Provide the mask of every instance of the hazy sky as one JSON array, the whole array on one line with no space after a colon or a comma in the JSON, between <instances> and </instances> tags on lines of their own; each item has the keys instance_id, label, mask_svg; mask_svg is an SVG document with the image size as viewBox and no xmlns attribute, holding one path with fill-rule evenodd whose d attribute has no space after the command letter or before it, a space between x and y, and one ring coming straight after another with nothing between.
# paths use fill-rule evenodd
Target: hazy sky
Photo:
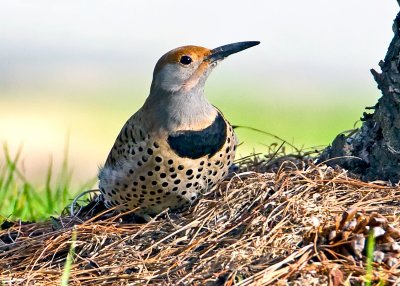
<instances>
[{"instance_id":1,"label":"hazy sky","mask_svg":"<svg viewBox=\"0 0 400 286\"><path fill-rule=\"evenodd\" d=\"M49 81L52 77L47 75L63 71L75 70L77 78L90 72L95 80L96 76L108 78L109 74L123 76L126 68L132 73L147 75L151 74L154 63L163 53L177 46L188 44L196 44L212 48L224 44L245 40L260 40L263 45L247 52L246 61L232 61L229 70L236 71L250 65L256 72L252 76L275 78L297 78L313 76L322 80L353 80L370 81L369 68L376 67L379 60L383 58L392 35L390 27L399 7L395 0L311 0L297 1L293 0L269 1L213 1L207 0L199 2L175 0L169 1L105 1L97 0L75 1L21 1L0 1L0 84L10 87L35 81L43 75Z\"/></svg>"}]
</instances>

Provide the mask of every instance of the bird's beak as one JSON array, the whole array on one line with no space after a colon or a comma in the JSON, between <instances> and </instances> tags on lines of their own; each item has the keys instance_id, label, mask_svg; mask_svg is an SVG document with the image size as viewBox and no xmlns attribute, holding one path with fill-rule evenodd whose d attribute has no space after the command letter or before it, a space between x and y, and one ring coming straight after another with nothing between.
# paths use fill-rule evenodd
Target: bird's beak
<instances>
[{"instance_id":1,"label":"bird's beak","mask_svg":"<svg viewBox=\"0 0 400 286\"><path fill-rule=\"evenodd\" d=\"M211 50L211 54L204 59L211 62L211 63L217 61L222 60L232 54L237 53L244 50L257 45L261 43L258 41L247 41L245 42L241 42L229 44L215 48L215 49Z\"/></svg>"}]
</instances>

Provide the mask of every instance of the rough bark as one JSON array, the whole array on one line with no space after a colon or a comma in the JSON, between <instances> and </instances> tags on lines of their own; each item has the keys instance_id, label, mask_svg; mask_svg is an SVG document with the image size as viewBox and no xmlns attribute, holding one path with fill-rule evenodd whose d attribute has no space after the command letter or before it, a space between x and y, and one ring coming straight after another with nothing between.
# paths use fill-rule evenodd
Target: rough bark
<instances>
[{"instance_id":1,"label":"rough bark","mask_svg":"<svg viewBox=\"0 0 400 286\"><path fill-rule=\"evenodd\" d=\"M321 162L329 159L328 164L333 165L338 165L358 175L364 180L388 180L394 183L399 182L400 178L400 69L400 11L393 23L393 28L394 36L389 46L385 59L379 63L382 73L372 70L371 72L381 91L382 95L375 106L368 109L374 109L372 114L364 112L362 120L362 126L350 134L339 134L328 148L326 148L320 157Z\"/></svg>"}]
</instances>

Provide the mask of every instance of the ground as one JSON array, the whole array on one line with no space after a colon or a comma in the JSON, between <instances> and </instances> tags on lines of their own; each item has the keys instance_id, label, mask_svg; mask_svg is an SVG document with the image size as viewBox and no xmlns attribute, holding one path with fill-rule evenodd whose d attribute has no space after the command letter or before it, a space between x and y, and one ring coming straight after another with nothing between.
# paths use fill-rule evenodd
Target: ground
<instances>
[{"instance_id":1,"label":"ground","mask_svg":"<svg viewBox=\"0 0 400 286\"><path fill-rule=\"evenodd\" d=\"M232 173L220 186L208 193L194 206L180 213L163 213L147 222L134 221L129 215L111 215L107 210L92 216L97 211L85 209L75 218L67 214L39 223L4 222L0 234L0 280L5 285L59 285L63 275L69 278L70 285L297 285L395 285L399 283L400 226L398 216L400 197L400 188L382 181L364 182L350 175L346 170L333 168L306 158L282 157L273 160L261 158L242 161L239 169Z\"/></svg>"}]
</instances>

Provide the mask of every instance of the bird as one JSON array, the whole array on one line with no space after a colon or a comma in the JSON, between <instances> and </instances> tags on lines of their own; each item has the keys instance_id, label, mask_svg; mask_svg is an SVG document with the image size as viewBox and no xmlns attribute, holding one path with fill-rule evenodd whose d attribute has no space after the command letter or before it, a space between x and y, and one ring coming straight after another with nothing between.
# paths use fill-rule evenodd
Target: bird
<instances>
[{"instance_id":1,"label":"bird","mask_svg":"<svg viewBox=\"0 0 400 286\"><path fill-rule=\"evenodd\" d=\"M204 94L205 83L212 70L222 61L229 56L259 44L259 41L246 41L225 45L212 49L192 45L179 47L164 54L155 65L149 95L140 109L128 119L117 137L104 165L99 172L99 188L106 207L122 212L132 211L138 214L155 215L167 209L172 211L181 209L194 204L204 193L210 190L227 176L229 168L233 163L238 142L234 129L221 112L208 101Z\"/></svg>"}]
</instances>

